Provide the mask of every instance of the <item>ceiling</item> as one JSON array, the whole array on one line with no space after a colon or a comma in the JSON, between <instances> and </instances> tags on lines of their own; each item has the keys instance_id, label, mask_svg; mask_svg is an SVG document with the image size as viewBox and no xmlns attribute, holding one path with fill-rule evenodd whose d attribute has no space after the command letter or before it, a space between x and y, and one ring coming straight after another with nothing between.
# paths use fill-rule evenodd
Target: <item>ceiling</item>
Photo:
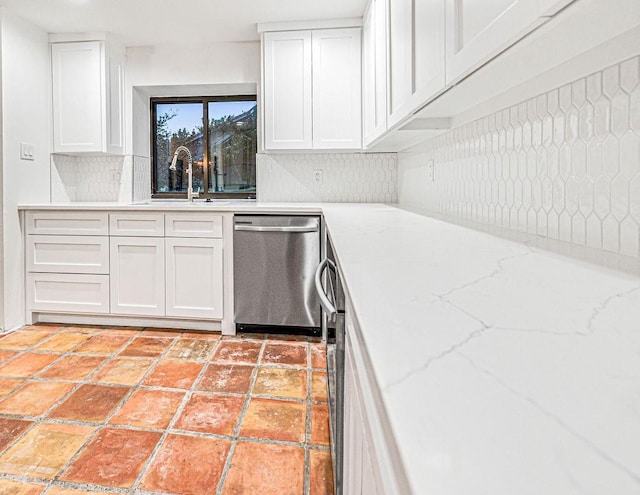
<instances>
[{"instance_id":1,"label":"ceiling","mask_svg":"<svg viewBox=\"0 0 640 495\"><path fill-rule=\"evenodd\" d=\"M167 44L195 44L226 41L248 41L257 40L256 23L359 17L363 15L367 0L136 0L0 0L0 4L51 33L73 33L103 31L117 34L126 46L137 46Z\"/></svg>"}]
</instances>

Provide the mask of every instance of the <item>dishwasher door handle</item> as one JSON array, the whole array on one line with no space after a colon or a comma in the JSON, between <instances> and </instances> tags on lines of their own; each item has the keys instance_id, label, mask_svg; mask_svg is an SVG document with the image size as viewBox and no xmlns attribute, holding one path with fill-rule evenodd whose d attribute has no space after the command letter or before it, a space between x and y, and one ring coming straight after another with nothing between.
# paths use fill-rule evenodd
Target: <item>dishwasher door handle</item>
<instances>
[{"instance_id":1,"label":"dishwasher door handle","mask_svg":"<svg viewBox=\"0 0 640 495\"><path fill-rule=\"evenodd\" d=\"M327 314L330 320L333 320L337 315L337 310L326 294L321 281L324 270L328 267L335 271L336 269L336 264L331 260L326 258L317 266L315 273L315 287L320 300L321 305Z\"/></svg>"},{"instance_id":2,"label":"dishwasher door handle","mask_svg":"<svg viewBox=\"0 0 640 495\"><path fill-rule=\"evenodd\" d=\"M259 232L267 232L290 233L309 233L318 232L318 227L316 226L311 227L305 226L258 226L250 225L236 224L234 228L236 231Z\"/></svg>"}]
</instances>

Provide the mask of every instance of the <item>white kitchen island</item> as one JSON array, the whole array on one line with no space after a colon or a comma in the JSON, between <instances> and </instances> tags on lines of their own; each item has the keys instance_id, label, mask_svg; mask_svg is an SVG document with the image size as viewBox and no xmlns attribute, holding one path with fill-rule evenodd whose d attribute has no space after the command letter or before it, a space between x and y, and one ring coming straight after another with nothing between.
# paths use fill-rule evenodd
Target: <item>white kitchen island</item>
<instances>
[{"instance_id":1,"label":"white kitchen island","mask_svg":"<svg viewBox=\"0 0 640 495\"><path fill-rule=\"evenodd\" d=\"M637 260L609 257L607 264L622 263L626 269L614 269L534 247L536 240L518 242L385 205L331 204L213 203L198 206L72 204L68 205L25 205L22 210L128 210L165 211L169 208L197 209L225 212L323 212L346 288L353 331L358 348L361 378L368 382L371 394L362 394L366 409L373 411L388 452L372 452L373 457L392 459L381 472L394 472L398 492L444 495L473 494L501 495L640 494L640 280ZM347 456L346 471L356 469Z\"/></svg>"}]
</instances>

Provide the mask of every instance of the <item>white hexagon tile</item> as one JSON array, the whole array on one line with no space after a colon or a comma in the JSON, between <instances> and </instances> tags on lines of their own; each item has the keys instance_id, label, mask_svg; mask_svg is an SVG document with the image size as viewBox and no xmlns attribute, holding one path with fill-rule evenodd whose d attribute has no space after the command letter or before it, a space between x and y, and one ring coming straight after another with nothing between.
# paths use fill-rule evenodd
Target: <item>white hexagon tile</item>
<instances>
[{"instance_id":1,"label":"white hexagon tile","mask_svg":"<svg viewBox=\"0 0 640 495\"><path fill-rule=\"evenodd\" d=\"M397 155L393 153L300 153L298 154L258 154L256 164L257 197L259 201L271 202L278 201L309 202L376 202L393 203L397 202ZM315 171L321 171L322 180L316 181Z\"/></svg>"},{"instance_id":2,"label":"white hexagon tile","mask_svg":"<svg viewBox=\"0 0 640 495\"><path fill-rule=\"evenodd\" d=\"M133 184L132 191L134 203L139 203L147 201L151 199L151 159L148 157L138 156L129 157L132 159L132 172Z\"/></svg>"},{"instance_id":3,"label":"white hexagon tile","mask_svg":"<svg viewBox=\"0 0 640 495\"><path fill-rule=\"evenodd\" d=\"M134 156L73 156L54 154L51 158L51 194L53 202L118 202L125 203L146 201L150 196L150 158Z\"/></svg>"},{"instance_id":4,"label":"white hexagon tile","mask_svg":"<svg viewBox=\"0 0 640 495\"><path fill-rule=\"evenodd\" d=\"M399 203L403 205L481 224L488 224L636 257L640 256L640 56L623 62L514 106L489 115L408 149L398 156ZM434 160L435 182L427 181L427 163Z\"/></svg>"}]
</instances>

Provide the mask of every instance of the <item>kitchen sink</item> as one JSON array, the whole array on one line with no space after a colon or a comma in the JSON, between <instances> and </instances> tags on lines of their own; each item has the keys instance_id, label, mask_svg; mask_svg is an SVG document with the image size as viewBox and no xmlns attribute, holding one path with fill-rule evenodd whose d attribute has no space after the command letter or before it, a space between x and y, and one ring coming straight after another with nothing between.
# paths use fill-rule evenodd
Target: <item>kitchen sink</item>
<instances>
[{"instance_id":1,"label":"kitchen sink","mask_svg":"<svg viewBox=\"0 0 640 495\"><path fill-rule=\"evenodd\" d=\"M175 199L173 200L150 200L145 203L151 206L168 206L177 207L194 208L206 206L224 206L229 205L230 201L213 200L208 202L203 200L194 201L190 203L183 199Z\"/></svg>"}]
</instances>

